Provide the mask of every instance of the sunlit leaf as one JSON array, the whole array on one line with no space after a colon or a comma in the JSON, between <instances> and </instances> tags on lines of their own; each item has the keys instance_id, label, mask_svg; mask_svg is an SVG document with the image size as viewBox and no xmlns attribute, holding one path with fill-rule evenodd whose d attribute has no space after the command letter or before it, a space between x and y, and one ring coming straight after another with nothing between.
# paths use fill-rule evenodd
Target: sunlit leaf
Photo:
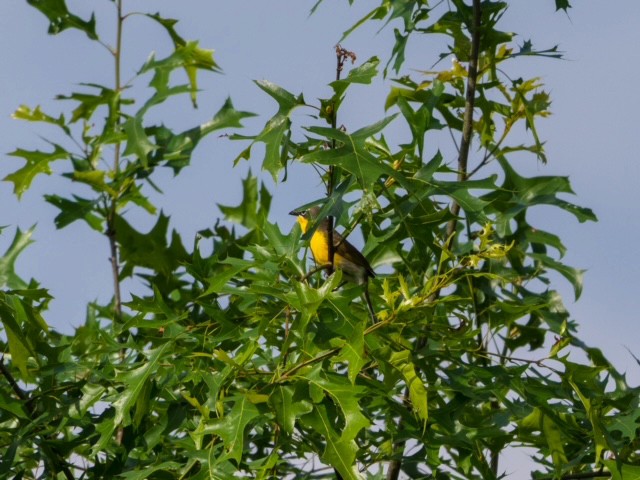
<instances>
[{"instance_id":1,"label":"sunlit leaf","mask_svg":"<svg viewBox=\"0 0 640 480\"><path fill-rule=\"evenodd\" d=\"M26 161L25 165L16 171L4 177L3 181L11 181L14 185L14 193L20 198L29 187L36 176L43 173L49 175L52 173L50 163L57 160L69 158L69 152L59 145L53 144L54 149L50 152L34 151L30 151L22 149L18 149L10 153L9 155L22 158Z\"/></svg>"},{"instance_id":2,"label":"sunlit leaf","mask_svg":"<svg viewBox=\"0 0 640 480\"><path fill-rule=\"evenodd\" d=\"M70 130L66 123L64 115L60 114L58 118L53 117L43 112L39 105L34 109L22 104L12 115L12 118L34 122L42 122L55 125L59 127L68 135L70 135Z\"/></svg>"},{"instance_id":3,"label":"sunlit leaf","mask_svg":"<svg viewBox=\"0 0 640 480\"><path fill-rule=\"evenodd\" d=\"M427 391L422 379L417 374L415 368L410 358L410 352L406 350L399 352L394 352L390 358L390 363L402 373L408 389L412 407L422 421L427 422L429 417Z\"/></svg>"},{"instance_id":4,"label":"sunlit leaf","mask_svg":"<svg viewBox=\"0 0 640 480\"><path fill-rule=\"evenodd\" d=\"M75 92L69 95L58 95L55 99L62 100L71 100L79 103L73 111L70 122L73 123L79 120L90 120L98 107L103 105L113 107L117 101L121 101L120 94L112 89L100 85L92 84L82 84L85 86L98 91L97 94L84 93L80 92ZM122 103L131 103L130 100ZM113 111L109 114L113 115Z\"/></svg>"},{"instance_id":5,"label":"sunlit leaf","mask_svg":"<svg viewBox=\"0 0 640 480\"><path fill-rule=\"evenodd\" d=\"M168 461L146 468L142 471L131 471L120 474L120 477L129 480L146 480L151 475L157 472L177 472L182 465L180 463Z\"/></svg>"},{"instance_id":6,"label":"sunlit leaf","mask_svg":"<svg viewBox=\"0 0 640 480\"><path fill-rule=\"evenodd\" d=\"M202 49L197 41L186 41L176 33L171 19L162 19L157 15L146 15L157 21L167 29L174 42L174 51L164 59L158 60L152 55L142 67L138 73L143 74L149 71L154 71L155 73L150 85L160 93L164 93L168 89L170 76L174 69L183 68L189 80L191 98L194 107L198 107L196 99L198 90L197 74L199 70L219 72L219 68L213 58L213 50Z\"/></svg>"}]
</instances>

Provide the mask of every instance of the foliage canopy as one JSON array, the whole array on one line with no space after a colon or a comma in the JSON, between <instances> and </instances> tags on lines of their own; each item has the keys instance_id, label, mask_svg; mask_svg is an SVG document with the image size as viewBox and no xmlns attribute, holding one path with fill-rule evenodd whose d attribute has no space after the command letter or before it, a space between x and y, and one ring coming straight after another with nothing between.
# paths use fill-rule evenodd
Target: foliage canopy
<instances>
[{"instance_id":1,"label":"foliage canopy","mask_svg":"<svg viewBox=\"0 0 640 480\"><path fill-rule=\"evenodd\" d=\"M148 82L150 97L136 99L121 79L121 34L130 15L123 0L114 0L116 44L107 48L117 77L114 85L85 84L75 92L57 97L72 106L68 112L52 115L38 107L20 106L14 118L56 126L59 135L46 151L18 148L10 154L24 160L24 166L5 176L19 198L39 174L50 174L52 161L65 163L65 177L90 187L91 196L49 194L44 198L60 211L53 221L59 229L79 220L109 239L115 294L109 304L89 303L85 322L70 336L48 328L45 311L52 297L36 280L24 281L14 270L16 258L29 245L32 231L16 230L13 242L0 259L0 321L3 329L0 386L0 477L13 478L225 479L243 475L259 478L400 478L499 478L505 473L499 461L512 447L531 447L536 465L533 478L640 477L638 393L597 349L584 345L548 274L557 271L581 295L582 271L562 263L565 248L559 236L530 224L530 210L542 204L563 210L581 222L596 220L593 211L565 200L572 188L566 177L521 175L510 158L528 153L534 161L547 162L536 122L549 114L550 98L539 78L522 78L510 72L512 59L531 56L560 57L556 48L536 50L530 41L516 46L512 34L498 30L507 3L487 0L436 2L421 0L384 0L345 32L345 38L366 22L384 21L395 29L395 42L385 66L375 57L361 62L353 53L337 45L337 79L329 84L333 95L314 103L267 80L255 82L279 107L258 133L239 133L243 120L253 115L224 100L208 122L178 132L148 120L150 110L179 95L195 107L203 73L220 71L211 51L181 36L175 19L144 13L170 37L174 49L167 57L146 59L131 82ZM349 232L359 226L367 239L364 251L382 278L370 285L378 322L370 321L359 285L341 285L341 271L312 274L300 251L311 233L283 232L269 217L272 193L252 174L242 181L243 199L239 205L220 205L224 220L185 241L142 191L162 167L180 175L202 138L214 132L225 132L244 145L235 162L255 158L256 143L265 145L261 166L279 185L293 161L315 167L327 187L326 197L299 202L320 205L334 227ZM356 130L339 126L340 106L355 84L365 89L382 72L393 81L384 105L389 115ZM452 68L414 73L403 70L406 46L434 35L446 35ZM86 20L68 10L64 0L27 1L47 17L51 35L77 28L98 43L95 15ZM139 232L126 213L136 207L157 218L149 232ZM122 294L122 280L133 276L147 287L145 296ZM456 154L433 150L433 137L451 134ZM390 141L389 126L400 124L409 134L405 143ZM291 119L295 108L311 113L301 125ZM522 124L529 137L525 144L512 132ZM587 361L577 362L570 351L582 351ZM569 9L567 0L555 0L557 10Z\"/></svg>"}]
</instances>

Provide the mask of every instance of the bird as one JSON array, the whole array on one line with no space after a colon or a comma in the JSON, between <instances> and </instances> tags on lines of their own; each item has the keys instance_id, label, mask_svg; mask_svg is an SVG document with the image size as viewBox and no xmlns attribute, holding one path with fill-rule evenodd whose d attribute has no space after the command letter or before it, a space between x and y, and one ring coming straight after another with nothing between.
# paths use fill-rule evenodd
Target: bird
<instances>
[{"instance_id":1,"label":"bird","mask_svg":"<svg viewBox=\"0 0 640 480\"><path fill-rule=\"evenodd\" d=\"M333 262L333 267L342 271L344 280L364 286L364 295L370 315L374 323L377 321L368 290L368 280L376 276L375 272L363 254L334 229L333 234L334 255ZM315 261L320 266L331 265L328 239L329 235L329 218L323 218L318 225L310 240L310 248ZM321 209L315 206L305 210L294 210L288 214L295 215L304 235L317 219Z\"/></svg>"}]
</instances>

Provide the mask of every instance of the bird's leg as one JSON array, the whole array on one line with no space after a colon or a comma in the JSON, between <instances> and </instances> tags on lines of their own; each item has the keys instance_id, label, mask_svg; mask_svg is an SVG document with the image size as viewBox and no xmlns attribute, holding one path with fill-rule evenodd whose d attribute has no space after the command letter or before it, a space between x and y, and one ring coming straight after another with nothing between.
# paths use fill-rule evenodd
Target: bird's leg
<instances>
[{"instance_id":1,"label":"bird's leg","mask_svg":"<svg viewBox=\"0 0 640 480\"><path fill-rule=\"evenodd\" d=\"M367 304L368 309L373 323L377 323L377 319L371 300L368 287L368 282L367 282L363 285L364 291L364 297Z\"/></svg>"},{"instance_id":2,"label":"bird's leg","mask_svg":"<svg viewBox=\"0 0 640 480\"><path fill-rule=\"evenodd\" d=\"M307 273L307 274L302 277L300 281L306 282L312 275L319 271L324 270L329 270L333 267L329 264L323 264L325 265L321 265L317 266L308 272Z\"/></svg>"}]
</instances>

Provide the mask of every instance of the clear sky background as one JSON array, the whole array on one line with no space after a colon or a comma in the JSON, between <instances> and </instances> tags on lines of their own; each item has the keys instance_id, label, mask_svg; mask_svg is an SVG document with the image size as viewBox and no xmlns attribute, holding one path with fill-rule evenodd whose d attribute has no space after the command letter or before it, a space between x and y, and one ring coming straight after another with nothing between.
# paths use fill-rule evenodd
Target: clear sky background
<instances>
[{"instance_id":1,"label":"clear sky background","mask_svg":"<svg viewBox=\"0 0 640 480\"><path fill-rule=\"evenodd\" d=\"M569 200L595 210L600 222L581 224L559 209L541 208L533 217L539 226L559 235L569 250L563 262L587 270L582 298L574 304L571 287L559 276L555 285L562 293L586 343L599 347L636 385L640 380L640 368L624 347L640 356L640 268L638 264L640 145L638 66L640 39L640 2L635 0L574 2L568 14L554 12L554 0L512 2L501 29L519 33L516 43L531 39L536 47L545 48L558 44L566 60L527 60L507 66L511 77L541 76L552 96L552 117L539 123L540 136L546 143L549 165L539 165L533 157L518 159L520 171L530 175L569 175L577 195ZM256 133L275 110L275 103L252 83L254 79L268 79L297 94L303 92L308 102L330 95L327 86L335 74L334 46L343 32L377 2L359 0L350 9L346 1L326 0L315 15L308 17L313 0L191 0L187 2L127 0L125 10L157 11L180 20L177 29L186 39L198 39L203 48L213 48L224 75L205 74L199 81L203 90L198 110L192 110L186 96L158 113L158 118L173 128L183 128L207 121L229 95L238 109L259 113L242 133ZM55 138L54 131L9 118L19 104L40 105L48 112L68 111L71 106L53 100L54 95L80 91L80 81L113 85L112 58L102 47L75 30L48 37L46 19L23 1L0 1L0 178L20 167L21 161L5 155L16 148L46 148L40 136ZM39 177L19 203L12 193L12 183L0 182L0 224L26 229L37 223L35 242L18 261L18 273L25 278L37 278L55 297L46 320L65 333L83 323L87 300L107 301L113 295L107 240L79 222L57 232L52 222L57 210L42 199L44 193L86 193L57 176ZM285 232L293 225L287 211L323 195L324 189L310 166L293 167L289 178L303 179L300 186L290 181L275 187L256 161L232 169L232 161L244 145L213 135L200 144L189 167L175 180L168 171L158 177L165 196L152 195L190 249L196 231L211 226L220 215L216 203L235 205L241 200L241 181L249 168L267 182L274 196L272 218ZM153 50L160 58L169 52L170 42L160 27L141 17L134 17L124 26L124 78L129 78ZM383 103L390 82L379 79L374 90L356 88L350 92L339 121L353 130L384 117ZM385 63L390 53L392 30L369 27L350 37L343 45L357 53L359 63L376 54ZM114 19L112 1L68 1L71 10L86 18L96 8L99 33L107 43L113 43ZM409 48L405 68L423 70L431 68L443 46L433 37L425 37ZM129 217L138 229L146 232L155 219L133 211ZM12 237L13 229L6 229L0 239L3 252ZM297 109L293 121L304 121L308 112ZM443 150L450 140L443 133Z\"/></svg>"}]
</instances>

